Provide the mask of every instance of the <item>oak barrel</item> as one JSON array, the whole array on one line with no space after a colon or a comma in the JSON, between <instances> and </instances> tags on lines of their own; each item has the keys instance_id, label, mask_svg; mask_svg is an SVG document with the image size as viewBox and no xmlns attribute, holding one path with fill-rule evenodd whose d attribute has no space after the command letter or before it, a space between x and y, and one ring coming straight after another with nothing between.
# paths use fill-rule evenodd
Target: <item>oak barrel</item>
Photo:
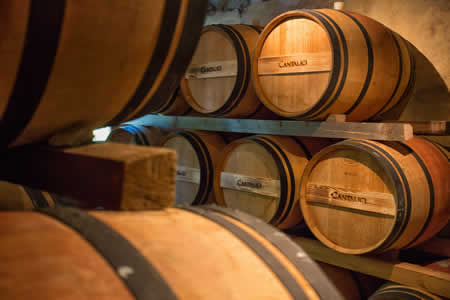
<instances>
[{"instance_id":1,"label":"oak barrel","mask_svg":"<svg viewBox=\"0 0 450 300\"><path fill-rule=\"evenodd\" d=\"M286 117L307 120L321 120L332 114L346 114L349 121L358 121L365 120L388 110L401 100L410 88L413 81L414 62L406 41L375 20L359 14L342 10L321 9L317 10L296 10L285 13L277 17L266 26L259 39L254 55L252 77L258 97L268 108L277 114Z\"/></svg>"},{"instance_id":2,"label":"oak barrel","mask_svg":"<svg viewBox=\"0 0 450 300\"><path fill-rule=\"evenodd\" d=\"M207 5L207 0L123 1L119 0L75 1L27 1L23 3L13 0L5 0L0 6L1 45L0 50L0 112L1 148L40 141L67 131L87 130L101 127L107 123L114 125L152 111L167 101L175 90L189 63L195 49L202 28Z\"/></svg>"},{"instance_id":3,"label":"oak barrel","mask_svg":"<svg viewBox=\"0 0 450 300\"><path fill-rule=\"evenodd\" d=\"M273 136L257 135L237 140L228 145L221 155L220 161L217 165L214 178L214 189L216 201L219 205L238 209L258 217L264 221L282 229L287 229L299 224L302 220L299 207L299 195L298 186L305 166L312 155L307 145L299 139L283 136ZM319 139L314 143L320 143Z\"/></svg>"},{"instance_id":4,"label":"oak barrel","mask_svg":"<svg viewBox=\"0 0 450 300\"><path fill-rule=\"evenodd\" d=\"M163 115L167 115L182 116L191 114L193 111L190 105L187 103L182 94L180 88L177 88L177 89L170 99L162 106L158 109L155 110L151 113L158 113Z\"/></svg>"},{"instance_id":5,"label":"oak barrel","mask_svg":"<svg viewBox=\"0 0 450 300\"><path fill-rule=\"evenodd\" d=\"M421 300L441 300L442 298L429 293L426 291L421 289L400 285L394 283L390 283L383 286L370 297L369 296L369 300L416 300L414 299Z\"/></svg>"},{"instance_id":6,"label":"oak barrel","mask_svg":"<svg viewBox=\"0 0 450 300\"><path fill-rule=\"evenodd\" d=\"M108 137L107 142L112 142L116 143L129 144L143 145L154 146L159 146L166 133L159 128L155 127L150 127L135 125L123 125L112 130Z\"/></svg>"},{"instance_id":7,"label":"oak barrel","mask_svg":"<svg viewBox=\"0 0 450 300\"><path fill-rule=\"evenodd\" d=\"M181 83L181 90L187 102L198 112L213 116L243 118L259 117L264 116L268 112L256 96L251 79L251 59L260 31L258 27L246 25L211 25L204 28L201 35L198 47L189 66L185 77Z\"/></svg>"},{"instance_id":8,"label":"oak barrel","mask_svg":"<svg viewBox=\"0 0 450 300\"><path fill-rule=\"evenodd\" d=\"M176 197L176 204L183 204L196 205L215 202L214 194L212 190L214 169L220 153L226 144L224 139L219 134L200 131L181 131L167 136L161 141L161 146L175 150L177 154Z\"/></svg>"},{"instance_id":9,"label":"oak barrel","mask_svg":"<svg viewBox=\"0 0 450 300\"><path fill-rule=\"evenodd\" d=\"M412 247L430 238L446 225L449 215L449 165L445 156L433 144L422 138L416 137L405 142L379 142L363 140L347 140L325 148L314 157L305 168L300 190L301 208L306 223L315 236L326 245L340 252L351 254L360 254Z\"/></svg>"},{"instance_id":10,"label":"oak barrel","mask_svg":"<svg viewBox=\"0 0 450 300\"><path fill-rule=\"evenodd\" d=\"M57 197L49 193L28 187L7 182L3 181L0 181L0 211L15 210L32 210L38 208L54 207L57 202Z\"/></svg>"},{"instance_id":11,"label":"oak barrel","mask_svg":"<svg viewBox=\"0 0 450 300\"><path fill-rule=\"evenodd\" d=\"M2 298L7 299L99 299L120 300L143 299L187 300L272 299L344 299L305 252L282 233L250 216L237 212L217 208L188 208L140 212L84 212L72 209L49 209L38 212L2 212L0 219L0 259Z\"/></svg>"}]
</instances>

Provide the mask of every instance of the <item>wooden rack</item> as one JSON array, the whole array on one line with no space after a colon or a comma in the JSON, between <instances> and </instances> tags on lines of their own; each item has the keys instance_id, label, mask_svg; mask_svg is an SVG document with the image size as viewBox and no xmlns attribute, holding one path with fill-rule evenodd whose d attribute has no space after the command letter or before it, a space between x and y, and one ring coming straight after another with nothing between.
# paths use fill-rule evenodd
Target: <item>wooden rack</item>
<instances>
[{"instance_id":1,"label":"wooden rack","mask_svg":"<svg viewBox=\"0 0 450 300\"><path fill-rule=\"evenodd\" d=\"M400 122L396 121L382 122L346 122L346 115L331 115L325 122L307 121L230 119L201 117L184 117L153 115L148 115L128 123L136 125L153 126L162 128L185 129L239 133L264 134L344 139L365 139L385 141L404 141L412 138L417 135L446 136L450 135L450 122L446 121L412 122ZM387 258L396 251L379 256L366 256L348 255L337 252L327 247L316 240L309 238L292 236L292 239L296 242L315 260L401 284L423 289L440 296L450 297L450 274L433 270L420 265ZM433 238L428 242L417 247L414 250L440 257L450 258L450 240L446 239Z\"/></svg>"},{"instance_id":2,"label":"wooden rack","mask_svg":"<svg viewBox=\"0 0 450 300\"><path fill-rule=\"evenodd\" d=\"M317 137L324 138L361 139L365 139L389 141L404 141L412 138L414 134L429 135L449 135L450 122L446 121L416 122L405 123L399 122L372 123L346 122L344 115L331 115L326 122L306 121L278 120L223 119L225 118L193 117L165 116L161 115L148 115L141 118L127 123L136 125L153 126L164 128L174 128L211 131L245 133Z\"/></svg>"},{"instance_id":3,"label":"wooden rack","mask_svg":"<svg viewBox=\"0 0 450 300\"><path fill-rule=\"evenodd\" d=\"M364 256L350 255L337 252L327 247L316 240L308 238L291 236L292 239L303 248L303 250L311 256L315 260L358 272L401 284L426 290L434 294L445 297L450 298L450 274L433 270L429 268L414 264L387 259L382 256ZM449 245L450 240L442 240L447 242L439 245L440 251L446 251L448 259L449 255L450 250ZM428 253L426 250L428 243L436 243L436 239L422 245L420 249ZM437 249L434 247L428 247L433 249Z\"/></svg>"}]
</instances>

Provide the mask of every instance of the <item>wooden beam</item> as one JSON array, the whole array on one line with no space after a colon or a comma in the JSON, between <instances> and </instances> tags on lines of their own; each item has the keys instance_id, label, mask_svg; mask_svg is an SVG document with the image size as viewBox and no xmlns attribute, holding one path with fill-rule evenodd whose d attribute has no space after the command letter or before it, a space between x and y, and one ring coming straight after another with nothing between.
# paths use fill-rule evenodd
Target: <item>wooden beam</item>
<instances>
[{"instance_id":1,"label":"wooden beam","mask_svg":"<svg viewBox=\"0 0 450 300\"><path fill-rule=\"evenodd\" d=\"M429 121L419 122L397 121L386 121L387 123L406 124L410 124L413 129L413 133L417 135L442 136L446 136L450 135L450 121L446 121L442 120L443 121Z\"/></svg>"},{"instance_id":2,"label":"wooden beam","mask_svg":"<svg viewBox=\"0 0 450 300\"><path fill-rule=\"evenodd\" d=\"M450 274L432 270L428 268L417 265L406 263L386 261L377 257L350 255L339 253L323 245L317 240L291 236L291 238L304 249L304 251L314 259L326 263L387 280L409 286L423 289L440 296L450 297Z\"/></svg>"},{"instance_id":3,"label":"wooden beam","mask_svg":"<svg viewBox=\"0 0 450 300\"><path fill-rule=\"evenodd\" d=\"M108 143L70 148L57 148L30 146L6 150L1 156L0 180L8 181L19 184L74 198L85 208L93 208L101 206L107 209L117 209L136 210L165 208L173 205L175 196L175 185L176 153L172 150L159 148Z\"/></svg>"},{"instance_id":4,"label":"wooden beam","mask_svg":"<svg viewBox=\"0 0 450 300\"><path fill-rule=\"evenodd\" d=\"M295 136L304 136L328 138L365 139L393 141L402 141L407 140L413 137L413 131L410 124L372 123L346 122L323 122L303 121L281 120L259 120L237 119L210 118L202 117L182 117L155 115L148 115L141 118L127 123L138 125L153 126L165 128L178 128L211 131L265 134Z\"/></svg>"}]
</instances>

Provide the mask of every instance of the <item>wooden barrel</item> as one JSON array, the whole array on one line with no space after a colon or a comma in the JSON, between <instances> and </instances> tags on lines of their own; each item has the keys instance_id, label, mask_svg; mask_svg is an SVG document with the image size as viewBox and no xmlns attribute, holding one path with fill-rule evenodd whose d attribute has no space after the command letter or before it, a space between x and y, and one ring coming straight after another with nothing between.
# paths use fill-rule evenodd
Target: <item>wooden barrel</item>
<instances>
[{"instance_id":1,"label":"wooden barrel","mask_svg":"<svg viewBox=\"0 0 450 300\"><path fill-rule=\"evenodd\" d=\"M415 288L410 287L392 283L383 286L368 299L371 300L412 300L416 299L421 300L441 300L442 298L431 294L421 289Z\"/></svg>"},{"instance_id":2,"label":"wooden barrel","mask_svg":"<svg viewBox=\"0 0 450 300\"><path fill-rule=\"evenodd\" d=\"M446 157L431 143L424 139L416 137L405 142L378 142L362 140L347 140L328 147L317 154L306 166L301 184L301 210L308 226L316 237L326 245L340 252L352 254L360 254L412 247L430 238L445 226L449 216L449 167Z\"/></svg>"},{"instance_id":3,"label":"wooden barrel","mask_svg":"<svg viewBox=\"0 0 450 300\"><path fill-rule=\"evenodd\" d=\"M113 129L111 133L108 137L107 141L110 142L125 144L147 145L152 146L159 146L165 134L160 128L154 127L150 127L135 125L125 125Z\"/></svg>"},{"instance_id":4,"label":"wooden barrel","mask_svg":"<svg viewBox=\"0 0 450 300\"><path fill-rule=\"evenodd\" d=\"M243 25L211 25L204 28L200 38L199 44L185 77L181 83L181 90L186 100L196 111L213 116L244 118L255 118L263 116L268 112L256 96L251 79L251 59L260 31L258 27Z\"/></svg>"},{"instance_id":5,"label":"wooden barrel","mask_svg":"<svg viewBox=\"0 0 450 300\"><path fill-rule=\"evenodd\" d=\"M282 233L250 216L231 211L191 207L183 209L172 209L134 213L130 212L86 212L70 209L43 210L39 212L12 212L2 213L0 219L0 258L2 298L20 300L31 299L108 299L113 300L150 299L184 299L188 300L271 299L344 299L305 252Z\"/></svg>"},{"instance_id":6,"label":"wooden barrel","mask_svg":"<svg viewBox=\"0 0 450 300\"><path fill-rule=\"evenodd\" d=\"M173 94L191 59L202 29L207 4L207 0L126 1L117 0L79 1L27 1L25 5L14 0L4 0L0 6L1 28L0 39L2 43L0 50L0 113L2 138L0 148L39 141L63 132L102 127L106 123L116 125L157 108Z\"/></svg>"},{"instance_id":7,"label":"wooden barrel","mask_svg":"<svg viewBox=\"0 0 450 300\"><path fill-rule=\"evenodd\" d=\"M0 211L15 210L30 210L38 208L54 207L57 202L57 198L53 195L46 192L34 189L28 187L7 182L3 181L0 181Z\"/></svg>"},{"instance_id":8,"label":"wooden barrel","mask_svg":"<svg viewBox=\"0 0 450 300\"><path fill-rule=\"evenodd\" d=\"M162 107L158 109L153 111L153 113L157 113L165 115L170 115L179 116L188 115L192 113L192 109L190 105L187 103L182 94L180 88L177 88L177 89L173 95L167 103L165 103Z\"/></svg>"},{"instance_id":9,"label":"wooden barrel","mask_svg":"<svg viewBox=\"0 0 450 300\"><path fill-rule=\"evenodd\" d=\"M413 58L409 51L407 42L381 24L365 16L342 10L321 9L317 10L296 10L282 14L269 23L261 34L254 54L252 77L258 97L270 110L284 117L309 120L323 120L330 114L345 114L350 121L365 120L388 110L398 103L410 88L413 77Z\"/></svg>"},{"instance_id":10,"label":"wooden barrel","mask_svg":"<svg viewBox=\"0 0 450 300\"><path fill-rule=\"evenodd\" d=\"M214 169L220 153L226 144L224 140L219 134L199 131L181 131L167 136L161 141L161 146L175 150L177 154L176 197L176 204L183 204L196 205L215 202L214 194L212 190Z\"/></svg>"},{"instance_id":11,"label":"wooden barrel","mask_svg":"<svg viewBox=\"0 0 450 300\"><path fill-rule=\"evenodd\" d=\"M284 136L269 136L257 135L234 141L224 149L215 172L214 187L216 202L220 205L238 209L260 218L266 222L283 229L288 229L302 222L302 218L299 207L299 194L298 187L303 170L311 156L308 145L299 140Z\"/></svg>"}]
</instances>

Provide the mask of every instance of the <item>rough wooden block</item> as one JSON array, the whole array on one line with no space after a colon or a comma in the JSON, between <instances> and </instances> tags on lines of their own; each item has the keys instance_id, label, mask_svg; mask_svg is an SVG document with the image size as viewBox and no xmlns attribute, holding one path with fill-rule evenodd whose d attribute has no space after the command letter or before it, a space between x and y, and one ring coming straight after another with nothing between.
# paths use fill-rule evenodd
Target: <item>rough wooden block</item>
<instances>
[{"instance_id":1,"label":"rough wooden block","mask_svg":"<svg viewBox=\"0 0 450 300\"><path fill-rule=\"evenodd\" d=\"M7 150L1 157L0 179L67 196L77 199L81 206L85 208L93 208L101 206L107 209L124 209L131 210L158 209L172 206L175 198L175 185L176 153L172 150L160 148L108 143L71 148L57 148L30 146Z\"/></svg>"}]
</instances>

